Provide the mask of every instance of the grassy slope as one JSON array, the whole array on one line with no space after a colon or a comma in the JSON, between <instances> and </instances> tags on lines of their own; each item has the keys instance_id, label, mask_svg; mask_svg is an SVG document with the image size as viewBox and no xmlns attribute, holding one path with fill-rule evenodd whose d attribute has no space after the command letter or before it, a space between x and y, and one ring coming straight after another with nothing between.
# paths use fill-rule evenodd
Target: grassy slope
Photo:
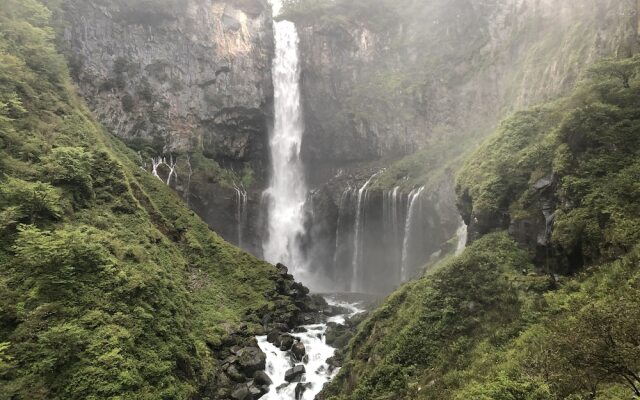
<instances>
[{"instance_id":1,"label":"grassy slope","mask_svg":"<svg viewBox=\"0 0 640 400\"><path fill-rule=\"evenodd\" d=\"M74 93L63 58L54 49L49 10L36 0L5 0L0 12L0 398L27 399L95 399L99 398L144 399L185 399L216 377L217 366L213 357L219 349L229 345L229 334L238 330L246 314L258 309L274 308L276 269L227 244L191 212L168 187L135 165L135 154L101 128ZM250 321L243 329L247 336L259 326Z\"/></svg>"},{"instance_id":2,"label":"grassy slope","mask_svg":"<svg viewBox=\"0 0 640 400\"><path fill-rule=\"evenodd\" d=\"M323 396L333 399L588 399L629 399L639 385L640 279L640 219L638 177L640 173L640 82L634 77L626 88L619 71L628 71L633 78L640 68L639 58L617 61L605 61L593 68L590 77L568 98L513 115L466 163L458 179L458 194L471 198L472 209L467 213L508 213L513 219L534 217L541 209L532 186L542 176L555 175L559 208L551 243L560 251L580 245L587 266L569 276L548 275L530 263L527 252L521 249L502 231L484 236L467 249L463 255L440 265L436 271L394 293L364 324L348 348L347 364Z\"/></svg>"}]
</instances>

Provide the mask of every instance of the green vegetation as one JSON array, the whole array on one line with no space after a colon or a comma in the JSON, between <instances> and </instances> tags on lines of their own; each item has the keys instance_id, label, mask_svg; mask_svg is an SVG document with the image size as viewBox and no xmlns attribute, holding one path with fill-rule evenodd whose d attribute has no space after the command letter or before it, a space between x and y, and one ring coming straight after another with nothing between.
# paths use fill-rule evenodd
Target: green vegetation
<instances>
[{"instance_id":1,"label":"green vegetation","mask_svg":"<svg viewBox=\"0 0 640 400\"><path fill-rule=\"evenodd\" d=\"M50 11L37 0L4 0L0 12L0 399L182 399L220 387L217 358L222 350L232 345L234 331L250 336L260 325L247 317L259 309L274 309L276 301L290 303L275 293L276 269L225 243L191 212L167 186L137 166L137 154L102 130L75 95L63 57L56 53Z\"/></svg>"},{"instance_id":2,"label":"green vegetation","mask_svg":"<svg viewBox=\"0 0 640 400\"><path fill-rule=\"evenodd\" d=\"M492 230L473 243L461 256L440 263L421 279L400 289L365 321L348 347L345 367L324 393L325 399L477 399L481 400L614 399L640 397L640 268L640 211L638 207L640 166L640 57L618 60L606 60L594 66L570 97L515 114L501 125L496 134L469 158L459 175L457 189L465 215L493 223ZM503 231L498 217L506 215L514 221L540 219L542 194L533 187L543 178L558 208L552 239L556 259L566 257L565 251L578 249L584 262L563 276L533 263L530 254Z\"/></svg>"},{"instance_id":3,"label":"green vegetation","mask_svg":"<svg viewBox=\"0 0 640 400\"><path fill-rule=\"evenodd\" d=\"M464 213L468 216L472 214L481 221L498 220L497 215L510 215L512 220L534 220L540 216L540 193L533 187L542 177L557 185L554 196L560 205L555 220L552 244L564 254L579 253L587 263L614 259L630 251L640 239L640 210L636 201L640 193L637 181L640 171L640 138L637 133L640 128L640 98L636 76L640 69L640 56L619 61L606 60L593 67L571 97L554 103L517 113L503 123L497 134L488 141L468 161L459 176L457 190Z\"/></svg>"},{"instance_id":4,"label":"green vegetation","mask_svg":"<svg viewBox=\"0 0 640 400\"><path fill-rule=\"evenodd\" d=\"M462 155L477 144L471 138L452 138L453 132L446 131L435 133L436 139L424 149L393 163L380 174L371 184L371 189L392 189L397 186L406 192L424 185L427 189L435 187L444 180L451 178L447 175L453 175L461 166L464 160Z\"/></svg>"}]
</instances>

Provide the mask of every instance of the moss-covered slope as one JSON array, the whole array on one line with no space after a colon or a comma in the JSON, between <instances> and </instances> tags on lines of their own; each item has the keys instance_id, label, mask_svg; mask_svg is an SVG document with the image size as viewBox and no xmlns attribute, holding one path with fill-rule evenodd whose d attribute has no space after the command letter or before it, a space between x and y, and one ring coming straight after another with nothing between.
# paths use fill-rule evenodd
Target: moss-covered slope
<instances>
[{"instance_id":1,"label":"moss-covered slope","mask_svg":"<svg viewBox=\"0 0 640 400\"><path fill-rule=\"evenodd\" d=\"M640 167L640 105L639 58L605 61L595 66L570 97L517 114L505 121L497 133L469 158L458 179L459 200L475 240L460 257L444 262L418 281L403 287L364 323L348 347L346 366L322 395L327 399L621 399L639 395L640 271L640 211L638 207ZM530 226L534 241L522 240L522 226ZM538 245L546 249L545 257L539 258Z\"/></svg>"},{"instance_id":2,"label":"moss-covered slope","mask_svg":"<svg viewBox=\"0 0 640 400\"><path fill-rule=\"evenodd\" d=\"M293 319L297 310L290 298L277 293L278 273L274 268L227 244L190 211L168 187L135 164L136 155L96 124L74 92L63 57L56 53L50 11L37 0L4 0L0 12L0 399L162 399L217 398L217 391L228 385L216 360L228 356L228 348L243 341L261 328L259 317L269 312Z\"/></svg>"}]
</instances>

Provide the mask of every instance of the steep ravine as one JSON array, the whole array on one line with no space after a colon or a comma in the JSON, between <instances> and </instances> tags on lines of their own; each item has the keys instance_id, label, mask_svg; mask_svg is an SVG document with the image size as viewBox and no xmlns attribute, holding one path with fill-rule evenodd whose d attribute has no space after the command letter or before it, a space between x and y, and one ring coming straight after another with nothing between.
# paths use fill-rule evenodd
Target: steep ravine
<instances>
[{"instance_id":1,"label":"steep ravine","mask_svg":"<svg viewBox=\"0 0 640 400\"><path fill-rule=\"evenodd\" d=\"M523 0L471 1L462 8L460 2L440 1L390 3L376 0L370 4L335 2L319 11L304 2L285 9L285 16L296 22L300 31L301 93L305 130L301 150L310 192L302 245L311 273L328 278L318 286L351 288L352 270L365 263L372 274L387 270L405 244L396 236L397 224L385 216L385 201L398 188L400 214L407 214L407 197L424 186L415 240L424 247L414 258L414 274L435 255L443 253L458 226L452 177L459 166L461 156L487 135L507 112L561 94L575 82L585 64L602 56L628 53L637 47L637 4L618 0L568 2ZM208 224L227 239L261 257L269 223L262 191L268 186L268 129L273 119L272 102L273 23L268 4L262 0L231 1L193 0L185 3L168 0L165 8L141 2L127 4L113 0L65 3L63 43L82 91L99 118L141 153L140 166L152 170L152 157L166 157L157 174L169 183ZM388 293L399 281L372 279L359 290ZM382 170L356 206L358 191L373 174ZM360 247L370 260L353 260L353 246ZM358 209L363 216L362 235L356 225ZM335 243L349 243L343 251ZM385 257L372 256L380 248ZM309 12L319 12L317 18L309 18Z\"/></svg>"},{"instance_id":2,"label":"steep ravine","mask_svg":"<svg viewBox=\"0 0 640 400\"><path fill-rule=\"evenodd\" d=\"M314 268L326 272L344 287L351 288L352 271L361 262L374 277L391 268L396 271L403 240L394 233L397 229L385 213L384 201L398 188L403 218L408 211L407 200L413 192L425 187L420 199L421 206L414 240L422 246L421 254L414 254L411 277L420 272L420 267L448 248L448 241L459 227L452 180L464 155L490 133L508 113L567 92L579 78L587 65L603 57L630 54L638 49L638 3L619 0L603 1L444 1L435 0L427 2L342 1L313 4L302 1L285 9L284 15L299 24L302 61L302 92L306 129L302 149L312 193L309 203L309 246ZM397 284L399 280L370 278L362 290L384 293ZM381 172L366 189L358 207L358 193L368 179L377 172ZM353 260L354 248L360 248L367 260ZM358 214L363 214L365 230L359 235ZM346 243L343 250L335 243Z\"/></svg>"},{"instance_id":3,"label":"steep ravine","mask_svg":"<svg viewBox=\"0 0 640 400\"><path fill-rule=\"evenodd\" d=\"M439 263L421 278L394 292L361 326L348 347L344 368L318 398L336 400L383 399L623 399L638 396L638 346L640 290L639 258L640 252L639 210L637 206L640 141L638 134L639 120L640 57L636 55L595 63L568 97L512 114L466 161L458 175L456 189L460 210L469 226L471 243L462 254Z\"/></svg>"}]
</instances>

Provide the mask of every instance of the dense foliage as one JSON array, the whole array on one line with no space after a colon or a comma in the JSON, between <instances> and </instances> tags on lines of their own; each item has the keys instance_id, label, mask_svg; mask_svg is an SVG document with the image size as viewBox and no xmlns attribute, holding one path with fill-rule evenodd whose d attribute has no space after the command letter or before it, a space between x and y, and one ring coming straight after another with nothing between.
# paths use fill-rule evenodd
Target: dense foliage
<instances>
[{"instance_id":1,"label":"dense foliage","mask_svg":"<svg viewBox=\"0 0 640 400\"><path fill-rule=\"evenodd\" d=\"M4 0L0 9L0 399L186 399L209 384L215 392L218 367L214 356L241 324L248 336L259 324L246 317L259 308L273 308L277 293L268 299L264 293L274 293L276 270L227 244L194 215L166 185L136 165L136 155L98 126L73 92L64 59L55 51L53 30L50 26L51 11L36 0Z\"/></svg>"},{"instance_id":2,"label":"dense foliage","mask_svg":"<svg viewBox=\"0 0 640 400\"><path fill-rule=\"evenodd\" d=\"M640 57L602 61L591 69L588 77L570 98L518 113L504 122L497 134L469 159L459 177L457 189L465 214L481 221L498 220L500 215L508 215L510 220L535 220L540 214L540 195L534 185L541 179L546 179L554 185L554 198L559 203L551 243L567 256L578 253L580 261L578 267L604 259L609 260L628 253L640 239L640 211L636 199L640 198L640 190L637 179L640 174L640 98L636 76L640 69Z\"/></svg>"},{"instance_id":3,"label":"dense foliage","mask_svg":"<svg viewBox=\"0 0 640 400\"><path fill-rule=\"evenodd\" d=\"M618 60L607 60L597 64L569 98L518 113L504 122L496 134L469 158L458 179L458 193L470 219L492 216L494 233L485 233L460 256L442 264L421 279L402 288L366 321L348 348L347 364L323 396L330 399L560 399L621 399L640 395L640 268L640 210L636 199L640 198L640 125L640 57ZM499 220L538 219L542 213L539 194L535 187L541 178L551 185L558 209L551 240L554 246L567 250L579 243L583 261L580 268L563 275L548 273L544 266L534 265L530 253L510 239ZM561 250L554 257L565 257Z\"/></svg>"}]
</instances>

